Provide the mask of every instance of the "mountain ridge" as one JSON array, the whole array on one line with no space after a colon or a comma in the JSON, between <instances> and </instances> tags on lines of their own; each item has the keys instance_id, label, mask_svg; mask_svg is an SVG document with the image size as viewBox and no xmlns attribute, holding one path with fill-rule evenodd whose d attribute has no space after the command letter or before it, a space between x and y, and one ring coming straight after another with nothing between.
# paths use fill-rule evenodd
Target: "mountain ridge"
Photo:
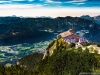
<instances>
[{"instance_id":1,"label":"mountain ridge","mask_svg":"<svg viewBox=\"0 0 100 75\"><path fill-rule=\"evenodd\" d=\"M99 43L100 41L98 37L100 36L100 34L97 32L100 32L100 25L91 20L85 19L78 17L73 17L68 16L64 17L50 18L44 17L46 18L29 18L13 17L0 17L0 38L1 38L0 40L4 40L4 42L7 38L7 40L11 40L13 37L13 39L16 43L16 39L15 39L17 35L17 39L21 39L27 37L26 39L30 38L30 36L33 36L33 39L35 38L34 36L36 36L36 39L38 37L35 32L38 32L36 33L43 35L41 36L46 36L40 31L43 31L43 33L48 32L53 33L57 33L62 32L67 30L73 26L74 30L79 34L85 37L89 40L94 42L98 42ZM88 31L89 33L86 32Z\"/></svg>"}]
</instances>

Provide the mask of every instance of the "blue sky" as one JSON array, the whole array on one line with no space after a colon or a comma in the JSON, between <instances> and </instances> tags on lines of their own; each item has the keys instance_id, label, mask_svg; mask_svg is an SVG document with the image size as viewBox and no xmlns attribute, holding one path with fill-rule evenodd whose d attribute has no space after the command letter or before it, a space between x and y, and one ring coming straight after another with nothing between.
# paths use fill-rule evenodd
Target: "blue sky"
<instances>
[{"instance_id":1,"label":"blue sky","mask_svg":"<svg viewBox=\"0 0 100 75\"><path fill-rule=\"evenodd\" d=\"M100 7L100 0L0 0L0 4L25 4L23 5L27 4L38 5L36 4L40 5L52 7L59 7L57 6L64 7Z\"/></svg>"},{"instance_id":2,"label":"blue sky","mask_svg":"<svg viewBox=\"0 0 100 75\"><path fill-rule=\"evenodd\" d=\"M40 16L49 16L53 17L62 16L76 16L87 15L94 16L99 15L100 11L100 0L0 0L0 16L12 16L10 15L25 16L33 17Z\"/></svg>"}]
</instances>

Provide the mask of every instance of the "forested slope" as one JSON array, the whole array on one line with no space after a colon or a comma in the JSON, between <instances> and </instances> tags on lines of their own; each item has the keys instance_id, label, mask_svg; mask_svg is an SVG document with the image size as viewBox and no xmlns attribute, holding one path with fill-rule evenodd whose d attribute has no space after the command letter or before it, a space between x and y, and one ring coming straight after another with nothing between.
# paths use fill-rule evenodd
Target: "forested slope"
<instances>
[{"instance_id":1,"label":"forested slope","mask_svg":"<svg viewBox=\"0 0 100 75\"><path fill-rule=\"evenodd\" d=\"M57 39L57 40L52 41L46 49L47 49L48 53L44 58L43 60L43 54L38 53L32 54L23 58L19 59L19 63L20 64L9 67L6 67L2 65L0 67L0 74L3 75L13 75L11 74L16 75L52 75L50 74L55 75L78 75L82 73L91 73L91 74L100 72L100 54L97 54L97 52L93 53L90 53L88 48L87 48L84 50L80 47L76 49L75 46L75 44L71 43L73 44L68 44L61 39ZM50 51L53 51L53 53L50 53ZM86 48L86 45L85 46Z\"/></svg>"}]
</instances>

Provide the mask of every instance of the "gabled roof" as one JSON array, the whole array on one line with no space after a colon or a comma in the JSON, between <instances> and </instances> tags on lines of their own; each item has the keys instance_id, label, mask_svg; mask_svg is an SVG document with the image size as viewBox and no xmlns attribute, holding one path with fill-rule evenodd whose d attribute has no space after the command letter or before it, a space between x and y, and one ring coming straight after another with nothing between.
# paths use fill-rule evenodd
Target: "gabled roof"
<instances>
[{"instance_id":1,"label":"gabled roof","mask_svg":"<svg viewBox=\"0 0 100 75\"><path fill-rule=\"evenodd\" d=\"M59 34L58 37L60 35L62 37L66 37L72 35L76 35L74 30L72 29L70 29L67 31Z\"/></svg>"}]
</instances>

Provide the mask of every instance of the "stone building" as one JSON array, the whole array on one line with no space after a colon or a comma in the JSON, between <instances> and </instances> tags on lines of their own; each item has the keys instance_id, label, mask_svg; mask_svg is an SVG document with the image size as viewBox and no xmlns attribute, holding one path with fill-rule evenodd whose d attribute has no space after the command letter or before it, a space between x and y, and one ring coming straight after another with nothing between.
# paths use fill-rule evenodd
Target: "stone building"
<instances>
[{"instance_id":1,"label":"stone building","mask_svg":"<svg viewBox=\"0 0 100 75\"><path fill-rule=\"evenodd\" d=\"M88 41L83 37L77 35L73 29L69 29L69 30L59 34L59 35L56 37L61 38L69 44L71 43L75 43L77 45L82 45L87 43Z\"/></svg>"}]
</instances>

